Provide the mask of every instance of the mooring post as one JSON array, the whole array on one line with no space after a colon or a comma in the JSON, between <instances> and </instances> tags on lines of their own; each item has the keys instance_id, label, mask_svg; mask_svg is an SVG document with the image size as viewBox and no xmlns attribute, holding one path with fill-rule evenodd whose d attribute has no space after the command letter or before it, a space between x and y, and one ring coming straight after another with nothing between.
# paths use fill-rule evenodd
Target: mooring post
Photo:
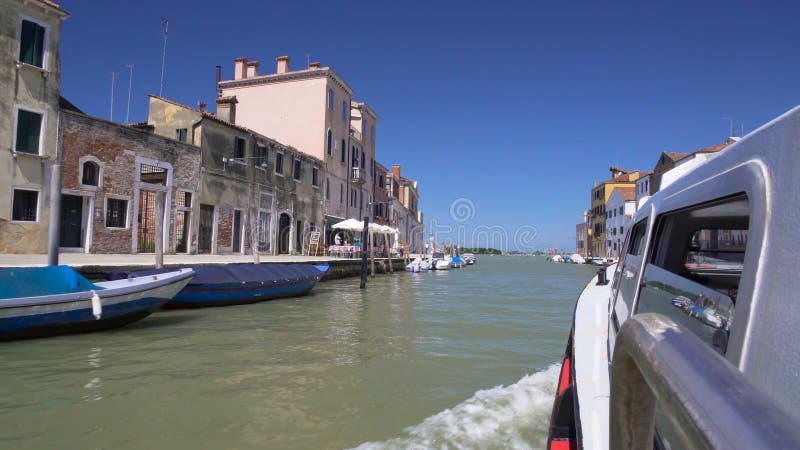
<instances>
[{"instance_id":1,"label":"mooring post","mask_svg":"<svg viewBox=\"0 0 800 450\"><path fill-rule=\"evenodd\" d=\"M49 214L48 245L48 265L53 266L58 265L60 241L60 234L61 226L60 222L61 208L61 165L56 163L51 166L51 173L49 194L50 208Z\"/></svg>"},{"instance_id":2,"label":"mooring post","mask_svg":"<svg viewBox=\"0 0 800 450\"><path fill-rule=\"evenodd\" d=\"M250 218L250 232L251 242L250 242L253 259L253 264L260 264L260 258L258 246L258 207L254 205L251 209Z\"/></svg>"},{"instance_id":3,"label":"mooring post","mask_svg":"<svg viewBox=\"0 0 800 450\"><path fill-rule=\"evenodd\" d=\"M372 242L374 240L374 236L372 232L371 231L369 232L370 236L370 245L369 249L370 253L370 259L371 271L370 273L371 277L375 277L375 264L373 247Z\"/></svg>"},{"instance_id":4,"label":"mooring post","mask_svg":"<svg viewBox=\"0 0 800 450\"><path fill-rule=\"evenodd\" d=\"M366 250L369 245L369 217L365 216L363 220L364 222L364 227L362 233L362 250L361 248L362 258L361 277L360 288L362 289L366 288L367 274L367 257Z\"/></svg>"},{"instance_id":5,"label":"mooring post","mask_svg":"<svg viewBox=\"0 0 800 450\"><path fill-rule=\"evenodd\" d=\"M163 267L163 241L164 243L163 234L164 210L164 200L165 192L158 192L156 196L155 209L155 220L156 224L155 237L155 268L159 269Z\"/></svg>"}]
</instances>

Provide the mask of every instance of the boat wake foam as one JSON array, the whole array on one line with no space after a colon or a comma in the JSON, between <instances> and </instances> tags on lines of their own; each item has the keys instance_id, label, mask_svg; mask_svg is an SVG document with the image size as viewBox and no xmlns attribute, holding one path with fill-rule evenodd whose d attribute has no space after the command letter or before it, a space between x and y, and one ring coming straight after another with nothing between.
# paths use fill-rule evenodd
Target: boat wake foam
<instances>
[{"instance_id":1,"label":"boat wake foam","mask_svg":"<svg viewBox=\"0 0 800 450\"><path fill-rule=\"evenodd\" d=\"M527 375L514 384L478 391L472 397L458 405L429 417L419 424L405 429L404 436L381 442L368 442L357 446L356 450L399 449L450 449L454 448L509 449L533 449L544 448L554 393L561 364L555 364L542 371Z\"/></svg>"}]
</instances>

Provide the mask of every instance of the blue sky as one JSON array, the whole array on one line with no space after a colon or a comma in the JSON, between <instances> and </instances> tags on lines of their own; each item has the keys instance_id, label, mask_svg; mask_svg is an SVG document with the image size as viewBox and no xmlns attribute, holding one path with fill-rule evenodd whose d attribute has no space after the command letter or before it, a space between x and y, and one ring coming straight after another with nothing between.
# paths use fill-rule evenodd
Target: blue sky
<instances>
[{"instance_id":1,"label":"blue sky","mask_svg":"<svg viewBox=\"0 0 800 450\"><path fill-rule=\"evenodd\" d=\"M146 120L147 93L158 93L162 50L162 17L171 18L163 96L194 106L199 99L214 106L214 65L223 65L223 79L232 78L234 57L261 60L263 71L273 72L277 55L291 55L293 68L305 68L306 56L334 68L356 90L356 99L367 102L382 116L378 126L378 160L387 166L400 162L405 176L419 180L426 224L463 226L467 246L476 226L506 228L512 248L514 231L536 229L536 238L523 241L521 248L574 247L574 227L589 204L591 183L608 178L610 165L651 171L661 151L688 151L722 142L729 135L729 116L750 131L799 103L800 59L797 55L799 3L741 2L631 3L584 2L249 2L174 1L100 2L63 0L62 5L72 15L64 24L61 42L62 94L90 114L108 119L112 71L120 72L115 91L114 120L125 120L129 63L134 65L131 121ZM451 219L451 205L457 200L473 209L464 223Z\"/></svg>"}]
</instances>

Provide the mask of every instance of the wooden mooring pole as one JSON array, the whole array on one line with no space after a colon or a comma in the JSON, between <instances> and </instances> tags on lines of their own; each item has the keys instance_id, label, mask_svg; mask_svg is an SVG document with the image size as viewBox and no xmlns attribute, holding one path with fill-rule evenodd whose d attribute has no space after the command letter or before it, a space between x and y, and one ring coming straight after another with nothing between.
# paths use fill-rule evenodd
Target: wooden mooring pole
<instances>
[{"instance_id":1,"label":"wooden mooring pole","mask_svg":"<svg viewBox=\"0 0 800 450\"><path fill-rule=\"evenodd\" d=\"M155 268L158 269L163 268L163 243L164 245L163 230L164 214L165 192L159 192L156 194L155 211L155 229Z\"/></svg>"},{"instance_id":2,"label":"wooden mooring pole","mask_svg":"<svg viewBox=\"0 0 800 450\"><path fill-rule=\"evenodd\" d=\"M364 219L364 227L362 233L362 247L361 251L362 257L361 277L360 288L365 289L368 275L367 268L367 256L366 252L369 247L369 217L365 215Z\"/></svg>"}]
</instances>

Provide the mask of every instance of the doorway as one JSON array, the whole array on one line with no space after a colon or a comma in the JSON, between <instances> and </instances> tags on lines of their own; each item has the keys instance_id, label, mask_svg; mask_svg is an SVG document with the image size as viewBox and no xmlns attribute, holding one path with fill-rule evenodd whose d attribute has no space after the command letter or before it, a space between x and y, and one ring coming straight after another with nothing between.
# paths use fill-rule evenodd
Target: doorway
<instances>
[{"instance_id":1,"label":"doorway","mask_svg":"<svg viewBox=\"0 0 800 450\"><path fill-rule=\"evenodd\" d=\"M242 211L238 210L234 210L233 220L232 241L232 253L240 253L242 250Z\"/></svg>"},{"instance_id":2,"label":"doorway","mask_svg":"<svg viewBox=\"0 0 800 450\"><path fill-rule=\"evenodd\" d=\"M201 204L200 206L198 240L198 253L211 253L213 232L214 212L214 206Z\"/></svg>"},{"instance_id":3,"label":"doorway","mask_svg":"<svg viewBox=\"0 0 800 450\"><path fill-rule=\"evenodd\" d=\"M157 193L153 191L141 190L139 197L139 208L137 217L138 223L137 252L142 253L151 253L155 252L155 241L156 221L155 206Z\"/></svg>"},{"instance_id":4,"label":"doorway","mask_svg":"<svg viewBox=\"0 0 800 450\"><path fill-rule=\"evenodd\" d=\"M79 248L83 246L83 232L82 228L83 224L83 197L70 195L62 195L61 204L61 212L60 247L64 247Z\"/></svg>"},{"instance_id":5,"label":"doorway","mask_svg":"<svg viewBox=\"0 0 800 450\"><path fill-rule=\"evenodd\" d=\"M279 218L278 237L278 248L279 254L289 254L289 244L291 224L291 219L289 215L285 213L282 213Z\"/></svg>"}]
</instances>

